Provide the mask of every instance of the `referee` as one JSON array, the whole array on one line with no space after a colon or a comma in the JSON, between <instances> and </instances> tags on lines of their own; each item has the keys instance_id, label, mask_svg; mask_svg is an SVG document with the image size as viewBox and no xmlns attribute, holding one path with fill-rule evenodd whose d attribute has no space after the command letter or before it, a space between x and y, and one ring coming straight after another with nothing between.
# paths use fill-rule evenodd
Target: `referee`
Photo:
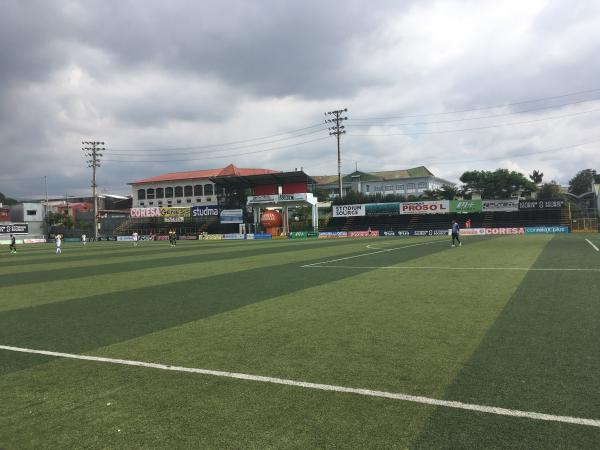
<instances>
[{"instance_id":1,"label":"referee","mask_svg":"<svg viewBox=\"0 0 600 450\"><path fill-rule=\"evenodd\" d=\"M462 246L459 236L460 236L460 227L456 220L453 220L452 223L452 232L451 230L452 236L452 247L455 247L455 242L458 242L459 247Z\"/></svg>"}]
</instances>

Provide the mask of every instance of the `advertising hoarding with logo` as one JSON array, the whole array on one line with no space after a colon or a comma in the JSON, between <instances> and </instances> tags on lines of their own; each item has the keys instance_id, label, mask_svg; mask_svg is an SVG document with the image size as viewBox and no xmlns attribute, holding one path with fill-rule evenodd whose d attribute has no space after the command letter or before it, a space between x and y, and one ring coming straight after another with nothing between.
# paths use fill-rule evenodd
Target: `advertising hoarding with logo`
<instances>
[{"instance_id":1,"label":"advertising hoarding with logo","mask_svg":"<svg viewBox=\"0 0 600 450\"><path fill-rule=\"evenodd\" d=\"M519 201L519 210L531 210L554 209L562 209L565 205L565 200L561 199L554 199L550 200L535 200Z\"/></svg>"},{"instance_id":2,"label":"advertising hoarding with logo","mask_svg":"<svg viewBox=\"0 0 600 450\"><path fill-rule=\"evenodd\" d=\"M7 224L0 225L0 234L5 234L24 235L28 234L28 223L11 223Z\"/></svg>"},{"instance_id":3,"label":"advertising hoarding with logo","mask_svg":"<svg viewBox=\"0 0 600 450\"><path fill-rule=\"evenodd\" d=\"M220 214L220 223L224 224L225 223L243 223L243 209L231 209L229 210L222 210Z\"/></svg>"},{"instance_id":4,"label":"advertising hoarding with logo","mask_svg":"<svg viewBox=\"0 0 600 450\"><path fill-rule=\"evenodd\" d=\"M519 201L515 199L510 199L508 200L486 200L482 201L482 211L487 212L495 212L493 211L502 212L511 212L518 211L519 207Z\"/></svg>"},{"instance_id":5,"label":"advertising hoarding with logo","mask_svg":"<svg viewBox=\"0 0 600 450\"><path fill-rule=\"evenodd\" d=\"M345 238L349 237L347 232L340 231L342 232L319 232L319 236L318 237L322 239L325 238L327 239L332 238Z\"/></svg>"},{"instance_id":6,"label":"advertising hoarding with logo","mask_svg":"<svg viewBox=\"0 0 600 450\"><path fill-rule=\"evenodd\" d=\"M370 231L366 230L367 231L352 231L348 232L348 237L377 237L379 236L379 232L378 230L374 230Z\"/></svg>"},{"instance_id":7,"label":"advertising hoarding with logo","mask_svg":"<svg viewBox=\"0 0 600 450\"><path fill-rule=\"evenodd\" d=\"M569 227L565 226L537 226L533 227L525 227L525 233L529 234L533 233L537 234L544 233L569 233Z\"/></svg>"},{"instance_id":8,"label":"advertising hoarding with logo","mask_svg":"<svg viewBox=\"0 0 600 450\"><path fill-rule=\"evenodd\" d=\"M409 232L411 236L444 236L449 234L449 230L447 229L432 229L428 230L410 230Z\"/></svg>"},{"instance_id":9,"label":"advertising hoarding with logo","mask_svg":"<svg viewBox=\"0 0 600 450\"><path fill-rule=\"evenodd\" d=\"M205 205L201 206L193 206L191 209L192 217L198 218L205 217L215 217L219 216L220 210L218 205Z\"/></svg>"},{"instance_id":10,"label":"advertising hoarding with logo","mask_svg":"<svg viewBox=\"0 0 600 450\"><path fill-rule=\"evenodd\" d=\"M525 232L525 228L523 227L515 227L509 228L511 227L507 228L485 228L485 234L488 235L517 235L524 234Z\"/></svg>"},{"instance_id":11,"label":"advertising hoarding with logo","mask_svg":"<svg viewBox=\"0 0 600 450\"><path fill-rule=\"evenodd\" d=\"M361 216L366 216L365 209L365 204L360 204L358 205L333 205L332 210L333 208L333 217L342 217Z\"/></svg>"},{"instance_id":12,"label":"advertising hoarding with logo","mask_svg":"<svg viewBox=\"0 0 600 450\"><path fill-rule=\"evenodd\" d=\"M444 214L449 212L449 200L441 200L439 201L433 201L411 202L404 202L400 204L400 214Z\"/></svg>"},{"instance_id":13,"label":"advertising hoarding with logo","mask_svg":"<svg viewBox=\"0 0 600 450\"><path fill-rule=\"evenodd\" d=\"M400 214L400 203L395 203L375 203L366 205L366 216L377 215L396 215Z\"/></svg>"},{"instance_id":14,"label":"advertising hoarding with logo","mask_svg":"<svg viewBox=\"0 0 600 450\"><path fill-rule=\"evenodd\" d=\"M151 207L147 208L130 208L130 218L144 218L161 217L161 211L159 207Z\"/></svg>"},{"instance_id":15,"label":"advertising hoarding with logo","mask_svg":"<svg viewBox=\"0 0 600 450\"><path fill-rule=\"evenodd\" d=\"M191 207L160 207L160 212L162 217L167 218L167 217L176 218L174 217L186 218L191 216Z\"/></svg>"},{"instance_id":16,"label":"advertising hoarding with logo","mask_svg":"<svg viewBox=\"0 0 600 450\"><path fill-rule=\"evenodd\" d=\"M450 200L450 212L457 213L474 213L482 211L482 200Z\"/></svg>"}]
</instances>

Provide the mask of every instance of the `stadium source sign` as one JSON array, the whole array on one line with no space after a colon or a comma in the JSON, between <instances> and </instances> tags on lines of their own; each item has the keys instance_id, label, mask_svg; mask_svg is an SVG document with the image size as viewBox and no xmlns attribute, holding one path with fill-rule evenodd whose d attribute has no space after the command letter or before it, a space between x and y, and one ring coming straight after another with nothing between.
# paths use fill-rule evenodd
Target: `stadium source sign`
<instances>
[{"instance_id":1,"label":"stadium source sign","mask_svg":"<svg viewBox=\"0 0 600 450\"><path fill-rule=\"evenodd\" d=\"M562 209L565 205L565 200L559 199L552 200L548 200L528 201L519 201L519 210L531 210L554 209Z\"/></svg>"},{"instance_id":2,"label":"stadium source sign","mask_svg":"<svg viewBox=\"0 0 600 450\"><path fill-rule=\"evenodd\" d=\"M28 223L14 223L12 224L8 224L0 225L0 234L5 234L24 235L28 234Z\"/></svg>"},{"instance_id":3,"label":"stadium source sign","mask_svg":"<svg viewBox=\"0 0 600 450\"><path fill-rule=\"evenodd\" d=\"M361 204L357 205L333 205L333 217L343 217L362 216L366 216L366 211L365 204Z\"/></svg>"},{"instance_id":4,"label":"stadium source sign","mask_svg":"<svg viewBox=\"0 0 600 450\"><path fill-rule=\"evenodd\" d=\"M412 202L405 202L400 204L400 214L445 214L449 212L449 200L442 200L440 201L434 201Z\"/></svg>"},{"instance_id":5,"label":"stadium source sign","mask_svg":"<svg viewBox=\"0 0 600 450\"><path fill-rule=\"evenodd\" d=\"M487 212L513 212L518 211L519 207L519 200L484 200L482 203L482 211Z\"/></svg>"}]
</instances>

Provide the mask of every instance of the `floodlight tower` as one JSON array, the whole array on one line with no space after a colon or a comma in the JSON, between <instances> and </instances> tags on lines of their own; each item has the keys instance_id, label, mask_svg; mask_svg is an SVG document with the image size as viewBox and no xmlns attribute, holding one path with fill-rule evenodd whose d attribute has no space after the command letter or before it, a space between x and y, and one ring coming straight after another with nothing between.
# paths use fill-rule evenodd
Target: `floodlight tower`
<instances>
[{"instance_id":1,"label":"floodlight tower","mask_svg":"<svg viewBox=\"0 0 600 450\"><path fill-rule=\"evenodd\" d=\"M94 203L94 240L97 240L98 236L98 200L97 195L96 172L96 168L100 166L100 158L102 155L101 151L105 151L104 142L94 141L82 141L82 149L85 156L89 158L87 161L87 167L92 167L92 184L91 184Z\"/></svg>"},{"instance_id":2,"label":"floodlight tower","mask_svg":"<svg viewBox=\"0 0 600 450\"><path fill-rule=\"evenodd\" d=\"M329 135L335 135L337 139L337 147L338 169L338 173L339 195L341 199L343 196L343 188L341 172L341 164L340 141L340 135L346 133L345 128L341 123L349 118L342 115L347 112L347 108L343 109L330 111L325 113L324 112L325 116L333 116L325 120L326 125L332 124L329 128Z\"/></svg>"}]
</instances>

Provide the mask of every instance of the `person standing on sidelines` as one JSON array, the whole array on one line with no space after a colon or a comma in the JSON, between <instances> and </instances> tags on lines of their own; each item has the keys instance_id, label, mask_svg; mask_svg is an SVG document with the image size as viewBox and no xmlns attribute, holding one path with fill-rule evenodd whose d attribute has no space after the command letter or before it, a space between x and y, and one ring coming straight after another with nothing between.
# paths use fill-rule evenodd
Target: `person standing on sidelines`
<instances>
[{"instance_id":1,"label":"person standing on sidelines","mask_svg":"<svg viewBox=\"0 0 600 450\"><path fill-rule=\"evenodd\" d=\"M86 234L82 234L81 239L82 242L84 246L85 246L87 242L87 238Z\"/></svg>"},{"instance_id":2,"label":"person standing on sidelines","mask_svg":"<svg viewBox=\"0 0 600 450\"><path fill-rule=\"evenodd\" d=\"M58 234L55 236L56 254L61 254L62 252L61 248L62 242L62 235Z\"/></svg>"},{"instance_id":3,"label":"person standing on sidelines","mask_svg":"<svg viewBox=\"0 0 600 450\"><path fill-rule=\"evenodd\" d=\"M137 246L138 244L138 234L137 232L133 232L132 236L133 238L133 242L134 246Z\"/></svg>"},{"instance_id":4,"label":"person standing on sidelines","mask_svg":"<svg viewBox=\"0 0 600 450\"><path fill-rule=\"evenodd\" d=\"M460 240L460 227L456 220L452 220L452 228L451 232L452 236L452 247L455 247L455 242L458 242L459 247L463 245L462 244Z\"/></svg>"},{"instance_id":5,"label":"person standing on sidelines","mask_svg":"<svg viewBox=\"0 0 600 450\"><path fill-rule=\"evenodd\" d=\"M11 254L15 254L17 253L16 246L16 240L14 236L15 235L10 234L10 242L9 249Z\"/></svg>"}]
</instances>

